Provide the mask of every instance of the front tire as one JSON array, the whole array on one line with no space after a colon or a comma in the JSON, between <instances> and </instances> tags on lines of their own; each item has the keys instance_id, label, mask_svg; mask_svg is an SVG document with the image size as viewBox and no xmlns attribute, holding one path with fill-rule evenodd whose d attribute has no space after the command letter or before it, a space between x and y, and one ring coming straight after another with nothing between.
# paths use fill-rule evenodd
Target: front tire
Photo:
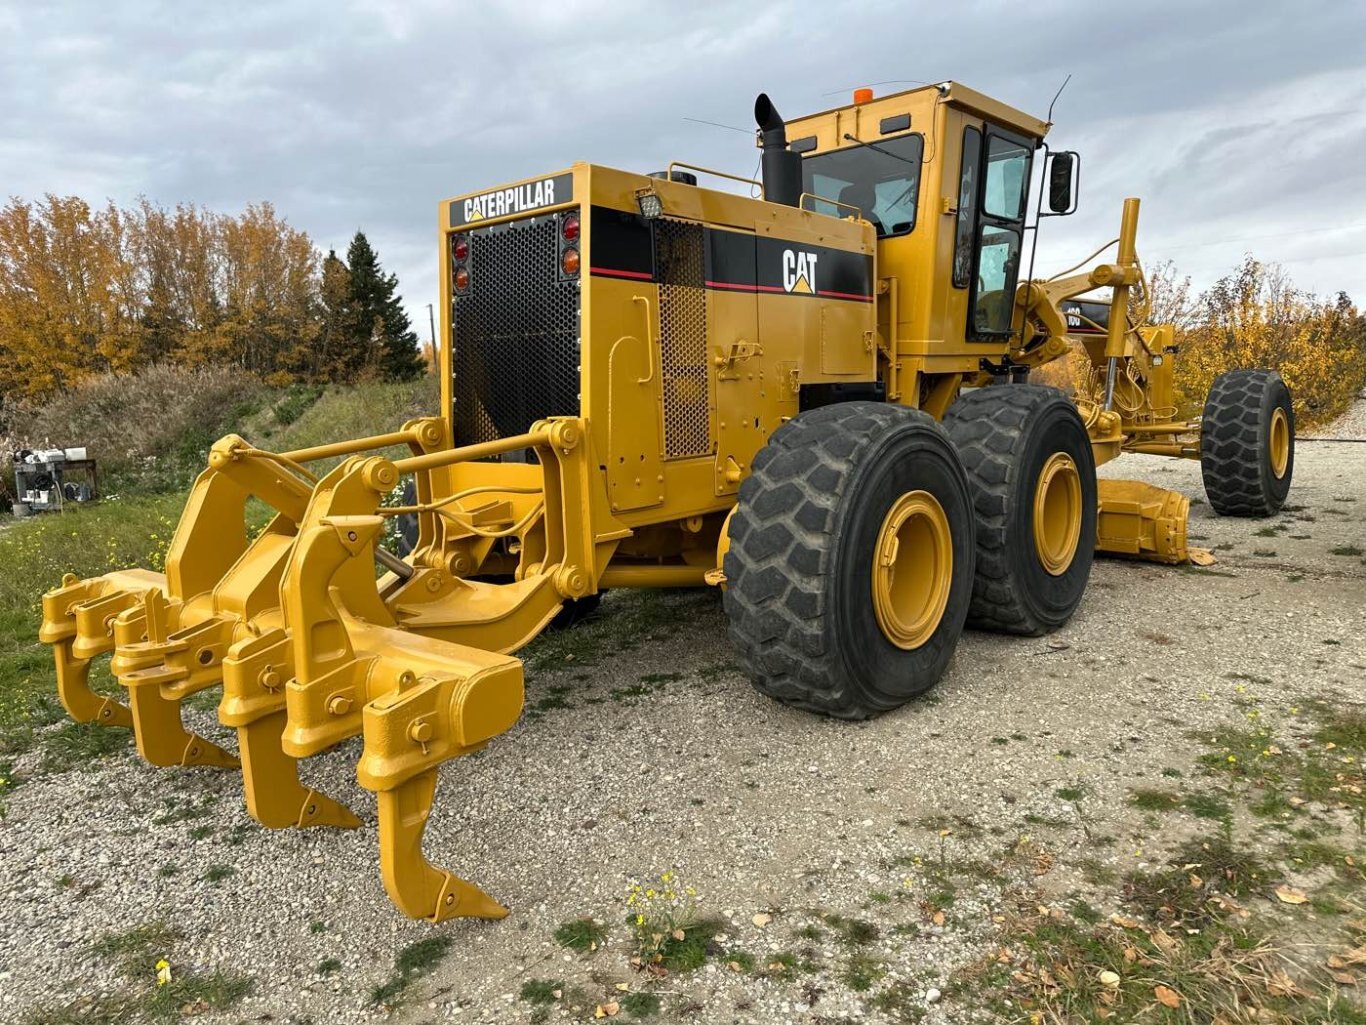
<instances>
[{"instance_id":1,"label":"front tire","mask_svg":"<svg viewBox=\"0 0 1366 1025\"><path fill-rule=\"evenodd\" d=\"M723 563L728 584L724 599L731 635L743 665L757 689L788 705L841 718L864 719L896 707L932 687L941 676L961 635L970 597L974 560L970 498L961 462L939 424L919 411L873 402L847 402L804 412L777 430L756 456L730 524L730 546Z\"/></svg>"},{"instance_id":2,"label":"front tire","mask_svg":"<svg viewBox=\"0 0 1366 1025\"><path fill-rule=\"evenodd\" d=\"M977 566L968 624L974 628L1035 637L1059 628L1071 618L1084 594L1094 556L1098 510L1095 462L1089 436L1074 404L1057 389L1042 386L1013 384L990 386L963 394L949 409L943 423L964 462L973 496L977 535Z\"/></svg>"},{"instance_id":3,"label":"front tire","mask_svg":"<svg viewBox=\"0 0 1366 1025\"><path fill-rule=\"evenodd\" d=\"M1216 377L1207 397L1201 427L1201 468L1206 493L1212 508L1222 516L1265 517L1278 513L1287 496L1293 475L1294 453L1294 415L1290 392L1278 372L1268 370L1234 370Z\"/></svg>"}]
</instances>

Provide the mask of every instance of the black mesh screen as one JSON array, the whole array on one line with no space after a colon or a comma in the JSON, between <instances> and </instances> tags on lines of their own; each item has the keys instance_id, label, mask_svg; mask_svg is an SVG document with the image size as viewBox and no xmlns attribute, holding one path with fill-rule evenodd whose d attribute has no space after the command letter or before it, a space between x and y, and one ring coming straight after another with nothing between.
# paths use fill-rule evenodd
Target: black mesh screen
<instances>
[{"instance_id":1,"label":"black mesh screen","mask_svg":"<svg viewBox=\"0 0 1366 1025\"><path fill-rule=\"evenodd\" d=\"M535 420L554 415L579 415L578 278L560 279L557 217L538 217L470 232L469 289L456 295L453 311L454 430L456 444L478 443L524 433Z\"/></svg>"},{"instance_id":2,"label":"black mesh screen","mask_svg":"<svg viewBox=\"0 0 1366 1025\"><path fill-rule=\"evenodd\" d=\"M707 357L707 327L703 227L694 223L662 219L654 221L655 266L659 282L661 385L663 393L665 458L683 458L708 455L713 451Z\"/></svg>"}]
</instances>

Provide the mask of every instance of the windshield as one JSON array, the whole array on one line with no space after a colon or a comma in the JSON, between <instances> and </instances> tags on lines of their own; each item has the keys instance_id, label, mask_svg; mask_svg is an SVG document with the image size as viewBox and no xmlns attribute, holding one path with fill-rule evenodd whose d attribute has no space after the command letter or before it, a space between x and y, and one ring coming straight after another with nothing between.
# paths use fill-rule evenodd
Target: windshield
<instances>
[{"instance_id":1,"label":"windshield","mask_svg":"<svg viewBox=\"0 0 1366 1025\"><path fill-rule=\"evenodd\" d=\"M805 157L803 161L803 192L859 208L865 218L873 224L879 237L908 233L915 225L924 138L917 134L910 134L867 145L853 145L844 149ZM836 217L849 217L851 212L834 203L809 202L809 209Z\"/></svg>"}]
</instances>

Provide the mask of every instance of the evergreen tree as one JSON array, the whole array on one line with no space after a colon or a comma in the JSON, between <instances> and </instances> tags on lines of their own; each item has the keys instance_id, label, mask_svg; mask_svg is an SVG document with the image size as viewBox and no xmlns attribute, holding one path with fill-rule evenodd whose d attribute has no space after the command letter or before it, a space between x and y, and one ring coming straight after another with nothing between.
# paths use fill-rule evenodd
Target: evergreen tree
<instances>
[{"instance_id":1,"label":"evergreen tree","mask_svg":"<svg viewBox=\"0 0 1366 1025\"><path fill-rule=\"evenodd\" d=\"M424 366L417 339L397 292L397 276L383 273L377 255L362 232L358 230L349 247L346 261L350 275L350 299L360 331L367 336L372 347L372 357L380 375L389 380L411 379L422 373Z\"/></svg>"},{"instance_id":2,"label":"evergreen tree","mask_svg":"<svg viewBox=\"0 0 1366 1025\"><path fill-rule=\"evenodd\" d=\"M357 380L365 370L371 349L369 333L359 330L357 312L351 297L352 282L349 270L334 250L330 250L322 265L320 288L321 319L317 371L315 378L340 383L351 383Z\"/></svg>"}]
</instances>

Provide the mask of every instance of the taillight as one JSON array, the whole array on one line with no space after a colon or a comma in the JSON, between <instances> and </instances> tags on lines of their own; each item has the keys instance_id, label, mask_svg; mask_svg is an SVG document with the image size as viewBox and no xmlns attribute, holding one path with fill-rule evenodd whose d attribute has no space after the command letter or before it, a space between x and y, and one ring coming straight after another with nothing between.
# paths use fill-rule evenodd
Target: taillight
<instances>
[{"instance_id":1,"label":"taillight","mask_svg":"<svg viewBox=\"0 0 1366 1025\"><path fill-rule=\"evenodd\" d=\"M462 292L468 289L470 276L468 269L462 266L457 268L454 274L454 283L457 290Z\"/></svg>"},{"instance_id":2,"label":"taillight","mask_svg":"<svg viewBox=\"0 0 1366 1025\"><path fill-rule=\"evenodd\" d=\"M580 230L580 223L577 214L569 214L563 220L561 226L562 235L565 241L569 242L573 242L578 239Z\"/></svg>"},{"instance_id":3,"label":"taillight","mask_svg":"<svg viewBox=\"0 0 1366 1025\"><path fill-rule=\"evenodd\" d=\"M573 276L578 274L580 266L580 255L578 249L573 247L568 247L563 252L561 256L561 271L567 276Z\"/></svg>"},{"instance_id":4,"label":"taillight","mask_svg":"<svg viewBox=\"0 0 1366 1025\"><path fill-rule=\"evenodd\" d=\"M469 245L467 237L463 235L454 235L452 245L452 255L456 261L462 261L468 258L469 252Z\"/></svg>"}]
</instances>

